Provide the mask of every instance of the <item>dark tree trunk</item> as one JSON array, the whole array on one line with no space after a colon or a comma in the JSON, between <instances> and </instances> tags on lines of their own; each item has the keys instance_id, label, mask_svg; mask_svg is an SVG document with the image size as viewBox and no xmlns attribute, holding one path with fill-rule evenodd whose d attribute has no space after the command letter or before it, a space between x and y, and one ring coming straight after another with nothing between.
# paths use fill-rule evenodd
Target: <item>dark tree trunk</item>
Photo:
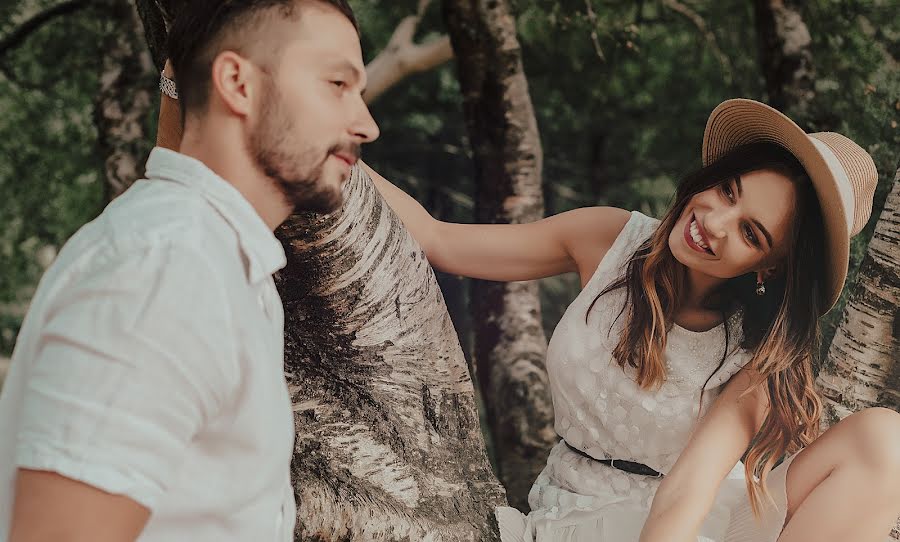
<instances>
[{"instance_id":1,"label":"dark tree trunk","mask_svg":"<svg viewBox=\"0 0 900 542\"><path fill-rule=\"evenodd\" d=\"M809 106L815 95L814 88L814 73L811 49L811 38L807 27L803 21L798 4L789 0L754 0L754 6L761 67L765 78L767 95L769 104L780 110L802 119L806 116Z\"/></svg>"},{"instance_id":2,"label":"dark tree trunk","mask_svg":"<svg viewBox=\"0 0 900 542\"><path fill-rule=\"evenodd\" d=\"M478 421L474 392L462 352L432 270L420 249L362 171L356 168L346 186L344 209L330 216L296 215L278 231L288 256L288 266L279 274L278 283L285 308L286 371L294 407L297 432L292 474L298 508L296 540L405 540L470 541L499 539L492 510L505 503L503 490L490 469ZM152 0L136 0L147 24L162 25L165 19ZM146 35L164 39L166 29L157 27ZM169 13L178 6L172 1Z\"/></svg>"},{"instance_id":3,"label":"dark tree trunk","mask_svg":"<svg viewBox=\"0 0 900 542\"><path fill-rule=\"evenodd\" d=\"M456 57L467 125L475 157L476 199L476 221L483 223L521 223L539 220L544 213L541 183L542 151L516 34L515 24L506 1L446 0L444 4L445 18ZM541 314L537 282L503 283L476 281L472 292L475 335L474 355L478 379L495 445L499 475L506 488L511 505L526 508L528 490L545 463L549 449L557 439L553 427L552 406L544 363L547 343L541 325Z\"/></svg>"}]
</instances>

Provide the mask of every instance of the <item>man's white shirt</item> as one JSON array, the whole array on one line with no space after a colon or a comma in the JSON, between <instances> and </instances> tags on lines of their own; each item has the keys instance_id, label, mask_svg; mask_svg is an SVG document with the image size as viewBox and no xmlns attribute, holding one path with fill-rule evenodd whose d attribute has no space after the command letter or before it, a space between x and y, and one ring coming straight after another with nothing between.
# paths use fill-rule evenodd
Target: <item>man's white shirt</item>
<instances>
[{"instance_id":1,"label":"man's white shirt","mask_svg":"<svg viewBox=\"0 0 900 542\"><path fill-rule=\"evenodd\" d=\"M151 517L139 540L144 541L292 541L295 509L289 470L294 438L293 416L283 369L283 310L271 275L286 264L282 246L246 199L237 190L196 159L157 147L148 159L146 176L70 239L40 283L18 337L10 368L0 399L0 542L8 537L16 469L23 468L52 471L112 493L125 495L151 509Z\"/></svg>"}]
</instances>

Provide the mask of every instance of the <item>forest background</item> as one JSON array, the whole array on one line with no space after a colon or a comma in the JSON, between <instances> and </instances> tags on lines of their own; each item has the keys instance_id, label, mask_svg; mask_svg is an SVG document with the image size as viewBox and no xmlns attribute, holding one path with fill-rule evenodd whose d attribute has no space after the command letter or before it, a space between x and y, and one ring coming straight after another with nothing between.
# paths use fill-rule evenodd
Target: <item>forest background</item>
<instances>
[{"instance_id":1,"label":"forest background","mask_svg":"<svg viewBox=\"0 0 900 542\"><path fill-rule=\"evenodd\" d=\"M839 324L869 242L894 181L900 158L900 2L896 0L739 1L735 0L515 0L509 1L544 159L539 177L544 216L588 205L614 205L658 216L669 204L678 178L699 166L702 131L709 112L725 98L744 97L762 100L786 112L808 131L841 131L871 153L881 175L870 225L853 241L850 279L838 306L823 319L823 360ZM38 279L66 240L143 171L143 162L154 141L158 107L157 70L134 5L124 0L5 0L0 6L0 378ZM470 128L466 121L459 75L467 69L450 58L446 7L423 0L352 0L360 24L364 54L373 69L393 72L369 105L381 129L381 139L363 149L366 162L419 200L434 216L447 221L473 222L485 190L477 186ZM471 369L478 333L477 285L464 278L438 274L439 283ZM577 276L562 276L539 281L539 317L546 337L578 290ZM423 54L423 65L399 68L384 59L413 49ZM481 423L490 450L492 421Z\"/></svg>"}]
</instances>

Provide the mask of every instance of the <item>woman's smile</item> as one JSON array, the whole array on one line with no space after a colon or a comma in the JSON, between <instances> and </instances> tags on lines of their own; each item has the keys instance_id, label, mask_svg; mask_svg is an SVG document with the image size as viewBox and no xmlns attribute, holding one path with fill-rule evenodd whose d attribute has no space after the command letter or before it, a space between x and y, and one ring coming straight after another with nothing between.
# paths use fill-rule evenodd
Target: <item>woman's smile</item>
<instances>
[{"instance_id":1,"label":"woman's smile","mask_svg":"<svg viewBox=\"0 0 900 542\"><path fill-rule=\"evenodd\" d=\"M684 230L684 238L687 245L694 251L710 255L715 256L715 252L711 249L707 234L697 219L695 214L692 213L691 218L686 224Z\"/></svg>"}]
</instances>

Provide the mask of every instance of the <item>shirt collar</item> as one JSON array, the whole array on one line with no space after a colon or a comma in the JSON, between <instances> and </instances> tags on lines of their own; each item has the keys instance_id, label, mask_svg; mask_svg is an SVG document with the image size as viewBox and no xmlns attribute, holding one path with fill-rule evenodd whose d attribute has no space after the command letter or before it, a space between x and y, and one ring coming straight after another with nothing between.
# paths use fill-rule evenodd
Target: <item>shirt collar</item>
<instances>
[{"instance_id":1,"label":"shirt collar","mask_svg":"<svg viewBox=\"0 0 900 542\"><path fill-rule=\"evenodd\" d=\"M176 182L200 193L224 218L236 232L240 247L248 262L247 271L250 282L255 283L271 275L286 265L286 256L282 245L249 202L235 187L215 173L199 160L171 150L156 146L151 152L146 167L146 178L151 179L162 179Z\"/></svg>"}]
</instances>

